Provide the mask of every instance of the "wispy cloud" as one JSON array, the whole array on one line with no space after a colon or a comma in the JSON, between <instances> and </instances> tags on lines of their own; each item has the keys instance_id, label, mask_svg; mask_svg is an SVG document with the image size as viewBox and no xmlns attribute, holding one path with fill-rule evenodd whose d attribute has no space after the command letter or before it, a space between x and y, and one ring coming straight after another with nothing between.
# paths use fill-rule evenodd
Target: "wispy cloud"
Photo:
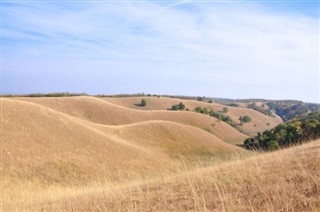
<instances>
[{"instance_id":1,"label":"wispy cloud","mask_svg":"<svg viewBox=\"0 0 320 212\"><path fill-rule=\"evenodd\" d=\"M237 3L173 1L164 3L146 2L127 2L113 3L109 2L65 3L43 3L5 4L3 10L4 74L6 80L4 90L8 92L44 92L58 90L81 91L92 93L108 93L143 92L217 96L238 98L255 97L269 98L302 99L308 101L319 101L319 17L293 12L272 12L263 5L250 3ZM65 83L55 83L64 76ZM16 76L23 76L23 80Z\"/></svg>"}]
</instances>

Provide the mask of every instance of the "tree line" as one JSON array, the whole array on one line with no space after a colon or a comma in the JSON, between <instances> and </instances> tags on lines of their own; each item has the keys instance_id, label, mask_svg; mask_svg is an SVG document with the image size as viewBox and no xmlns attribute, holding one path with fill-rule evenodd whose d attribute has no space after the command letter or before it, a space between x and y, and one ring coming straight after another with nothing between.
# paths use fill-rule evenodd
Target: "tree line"
<instances>
[{"instance_id":1,"label":"tree line","mask_svg":"<svg viewBox=\"0 0 320 212\"><path fill-rule=\"evenodd\" d=\"M272 129L264 131L263 133L258 133L258 135L254 137L246 139L244 142L244 146L248 149L255 150L275 150L283 147L287 147L291 145L298 144L312 140L320 138L320 111L316 112L312 112L305 116L298 118L293 119L287 122L279 124L279 125Z\"/></svg>"}]
</instances>

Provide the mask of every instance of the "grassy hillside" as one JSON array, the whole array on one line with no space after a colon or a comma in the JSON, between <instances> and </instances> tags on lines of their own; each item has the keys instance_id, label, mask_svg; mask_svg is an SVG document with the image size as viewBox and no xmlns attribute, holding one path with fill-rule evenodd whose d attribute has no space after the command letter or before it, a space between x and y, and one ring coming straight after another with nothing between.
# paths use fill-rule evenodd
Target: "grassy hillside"
<instances>
[{"instance_id":1,"label":"grassy hillside","mask_svg":"<svg viewBox=\"0 0 320 212\"><path fill-rule=\"evenodd\" d=\"M320 144L318 140L301 146L270 153L260 153L244 150L227 143L222 139L243 134L226 124L206 115L184 111L141 111L113 104L105 100L92 97L74 97L60 98L2 98L1 165L1 193L2 211L79 211L168 210L214 210L218 211L251 210L259 211L272 210L320 210L320 176L318 171L320 167ZM210 130L202 129L211 124L213 119L217 124Z\"/></svg>"},{"instance_id":2,"label":"grassy hillside","mask_svg":"<svg viewBox=\"0 0 320 212\"><path fill-rule=\"evenodd\" d=\"M235 144L240 144L248 137L227 124L209 116L190 112L182 111L179 112L163 110L157 111L144 111L132 109L114 104L99 98L91 97L60 97L58 98L17 98L21 100L35 103L60 112L92 122L107 125L117 125L130 124L145 121L158 120L174 122L199 128L208 132L228 143Z\"/></svg>"},{"instance_id":3,"label":"grassy hillside","mask_svg":"<svg viewBox=\"0 0 320 212\"><path fill-rule=\"evenodd\" d=\"M320 141L315 141L304 145L271 153L246 155L242 154L235 155L220 160L212 161L210 166L199 168L191 168L186 165L178 170L180 174L171 174L154 177L139 181L130 181L122 184L110 183L95 183L79 186L71 185L63 187L56 186L34 189L31 183L28 187L28 195L20 197L20 202L11 199L11 204L5 204L5 209L11 209L33 211L54 211L58 210L75 211L203 211L207 210L214 211L318 211L320 207L320 162Z\"/></svg>"},{"instance_id":4,"label":"grassy hillside","mask_svg":"<svg viewBox=\"0 0 320 212\"><path fill-rule=\"evenodd\" d=\"M251 117L252 121L250 123L246 123L239 127L243 132L252 135L265 130L270 129L282 122L281 118L277 116L274 117L263 114L255 110L246 108L238 107L231 107L221 104L213 102L214 103L209 103L201 101L180 99L164 97L156 98L158 97L127 97L123 98L102 98L109 102L126 107L131 108L142 110L165 110L169 109L173 105L179 104L182 101L189 110L193 110L197 107L207 108L209 110L213 110L218 112L222 112L224 107L228 107L228 112L223 115L229 116L235 123L240 124L239 120L240 116L247 116ZM141 99L145 99L147 101L147 105L144 107L139 106Z\"/></svg>"},{"instance_id":5,"label":"grassy hillside","mask_svg":"<svg viewBox=\"0 0 320 212\"><path fill-rule=\"evenodd\" d=\"M202 150L209 155L218 152L225 152L240 151L241 149L226 143L217 137L205 131L191 126L165 121L149 121L126 125L116 126L101 125L61 113L36 104L13 100L2 100L3 118L2 148L4 155L2 165L13 170L15 175L25 174L46 179L55 177L45 174L46 170L67 171L75 171L78 176L65 176L72 180L81 180L103 174L112 177L112 173L127 167L124 171L132 173L132 169L139 173L157 171L161 168L168 168L180 154L197 157L202 155ZM44 173L37 175L38 171Z\"/></svg>"},{"instance_id":6,"label":"grassy hillside","mask_svg":"<svg viewBox=\"0 0 320 212\"><path fill-rule=\"evenodd\" d=\"M146 121L122 125L106 125L97 123L61 112L39 104L13 99L1 99L2 112L1 123L2 121L1 147L2 155L1 159L2 193L1 199L4 205L4 211L12 210L19 206L23 207L31 201L43 200L42 198L51 198L52 194L43 194L53 188L68 188L72 185L76 188L93 184L122 184L128 181L136 181L175 173L187 162L191 168L221 155L230 154L244 150L226 143L213 134L199 128L175 122L158 120ZM78 98L79 102L87 100L91 101L91 98L86 99ZM73 112L69 105L61 103ZM74 104L81 108L84 104L80 105Z\"/></svg>"}]
</instances>

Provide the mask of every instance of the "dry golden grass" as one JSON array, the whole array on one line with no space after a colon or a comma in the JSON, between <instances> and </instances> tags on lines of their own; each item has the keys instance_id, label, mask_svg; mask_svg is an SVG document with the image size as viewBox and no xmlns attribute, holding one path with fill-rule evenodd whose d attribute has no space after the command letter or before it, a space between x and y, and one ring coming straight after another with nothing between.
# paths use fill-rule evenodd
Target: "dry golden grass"
<instances>
[{"instance_id":1,"label":"dry golden grass","mask_svg":"<svg viewBox=\"0 0 320 212\"><path fill-rule=\"evenodd\" d=\"M38 104L18 100L2 99L1 105L3 110L1 144L1 150L3 154L1 164L2 188L5 194L1 199L5 205L14 205L39 199L44 187L46 191L56 187L63 190L70 185L81 186L93 183L111 184L146 179L154 176L165 175L176 172L177 168L181 166L180 156L184 157L191 165L195 165L199 161L205 161L212 156L244 150L224 142L216 136L198 128L169 121L147 121L125 125L111 126L94 123L87 120L68 115ZM36 192L30 195L30 190ZM45 195L47 199L49 194Z\"/></svg>"},{"instance_id":2,"label":"dry golden grass","mask_svg":"<svg viewBox=\"0 0 320 212\"><path fill-rule=\"evenodd\" d=\"M123 98L102 98L109 102L126 107L143 110L165 110L169 108L173 105L182 102L186 105L186 108L192 110L198 106L205 107L210 110L211 109L215 111L222 111L225 106L221 104L217 103L211 103L201 102L193 100L183 100L174 98L160 97L162 98L152 97L125 97ZM226 107L230 110L225 114L230 116L235 123L240 123L239 118L241 116L249 115L252 119L251 123L246 123L239 128L245 133L253 135L257 133L257 132L261 132L267 129L270 129L282 122L281 118L277 116L273 117L265 115L252 109L245 108L239 107L240 108L232 107ZM142 98L146 99L147 103L146 107L140 107L136 105L140 102ZM258 106L263 103L257 102Z\"/></svg>"},{"instance_id":3,"label":"dry golden grass","mask_svg":"<svg viewBox=\"0 0 320 212\"><path fill-rule=\"evenodd\" d=\"M212 161L212 165L207 167L190 168L185 161L185 166L180 166L179 174L163 175L139 181L135 181L119 184L94 183L83 186L50 187L36 190L33 186L29 186L29 199L23 199L18 203L7 204L4 209L20 211L148 211L320 211L320 141L316 141L301 146L270 153L239 154L230 156L229 160L224 159Z\"/></svg>"},{"instance_id":4,"label":"dry golden grass","mask_svg":"<svg viewBox=\"0 0 320 212\"><path fill-rule=\"evenodd\" d=\"M122 125L145 121L158 120L174 122L196 127L211 133L227 143L236 144L242 144L247 137L246 136L227 124L212 117L205 115L189 112L184 112L168 111L164 110L160 111L143 111L117 105L101 99L93 97L60 97L56 98L17 98L21 100L35 103L60 112L92 122L107 125Z\"/></svg>"},{"instance_id":5,"label":"dry golden grass","mask_svg":"<svg viewBox=\"0 0 320 212\"><path fill-rule=\"evenodd\" d=\"M140 111L114 105L104 100L88 97L77 97L75 98L36 98L31 100L1 99L3 113L2 121L1 148L2 153L1 170L1 206L3 211L203 211L313 211L320 210L320 140L289 149L268 153L249 152L226 143L217 136L199 128L207 116L188 112L152 111ZM221 134L235 132L230 130L221 125ZM105 125L105 122L118 121L116 125ZM193 119L197 124L189 123ZM125 117L122 113L128 113Z\"/></svg>"}]
</instances>

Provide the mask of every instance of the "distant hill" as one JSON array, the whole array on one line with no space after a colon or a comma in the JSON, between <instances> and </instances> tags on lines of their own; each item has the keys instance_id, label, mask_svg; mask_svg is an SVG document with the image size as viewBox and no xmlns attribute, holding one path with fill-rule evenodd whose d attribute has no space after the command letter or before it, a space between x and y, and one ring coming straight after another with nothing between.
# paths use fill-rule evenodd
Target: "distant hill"
<instances>
[{"instance_id":1,"label":"distant hill","mask_svg":"<svg viewBox=\"0 0 320 212\"><path fill-rule=\"evenodd\" d=\"M179 123L199 128L209 133L214 135L228 143L235 144L240 144L247 136L241 133L229 125L215 118L191 112L183 111L178 112L165 110L148 110L148 111L129 108L102 98L85 96L81 97L61 97L43 98L44 97L35 98L23 97L15 98L23 101L35 103L60 112L95 123L106 125L114 125L114 126L130 124L146 121L167 121ZM132 102L132 107L135 107L134 103L140 103L141 97ZM161 101L157 104L161 105L166 100L160 98ZM151 105L151 101L147 100L147 107ZM126 98L118 98L121 100ZM158 99L154 97L149 98ZM113 98L111 99L118 100Z\"/></svg>"},{"instance_id":2,"label":"distant hill","mask_svg":"<svg viewBox=\"0 0 320 212\"><path fill-rule=\"evenodd\" d=\"M193 100L201 102L207 102L212 101L223 105L237 107L247 107L253 109L266 115L272 116L277 115L284 121L287 121L298 116L306 114L310 112L319 111L320 109L320 104L310 103L306 103L301 101L293 100L274 100L257 98L241 99L219 98L214 97L198 96L169 95L148 94L142 93L135 94L118 94L112 95L98 94L93 96L100 97L104 97L116 99L117 98L127 98L158 97L163 97L176 99L189 100ZM2 95L2 97L63 97L86 96L90 96L89 94L83 93L56 92L58 93L35 93L20 95ZM256 105L260 102L260 106ZM141 109L140 107L135 109Z\"/></svg>"},{"instance_id":3,"label":"distant hill","mask_svg":"<svg viewBox=\"0 0 320 212\"><path fill-rule=\"evenodd\" d=\"M135 123L118 125L114 126L96 123L58 111L42 105L20 100L1 99L3 113L2 124L1 146L3 154L2 165L3 177L14 179L21 177L33 178L41 182L72 183L88 182L92 178L98 178L103 175L104 180L116 178L117 173L137 175L152 174L161 170L168 171L180 162L180 156L194 160L204 157L212 156L217 153L243 151L242 149L225 142L213 134L196 127L171 121L158 120L140 121ZM69 107L64 102L69 100L63 99L59 103ZM80 98L77 103L87 100ZM92 107L87 110L96 109ZM234 129L227 126L227 129Z\"/></svg>"},{"instance_id":4,"label":"distant hill","mask_svg":"<svg viewBox=\"0 0 320 212\"><path fill-rule=\"evenodd\" d=\"M201 101L189 99L183 99L168 97L161 97L148 96L144 97L107 97L101 98L116 105L120 105L124 107L140 110L147 111L167 111L172 108L173 105L177 105L181 102L185 105L184 111L188 110L188 113L193 113L198 106L203 110L204 108L207 112L206 116L210 116L208 115L211 110L216 113L230 118L240 131L248 135L254 135L264 130L273 128L282 122L281 118L275 115L271 116L262 113L253 109L241 107L234 107L215 102L210 103L205 101ZM251 118L251 121L247 123L243 123L239 120L241 116L247 116ZM145 107L141 107L139 104L143 98L147 101L147 105ZM227 108L227 112L223 112L224 108Z\"/></svg>"},{"instance_id":5,"label":"distant hill","mask_svg":"<svg viewBox=\"0 0 320 212\"><path fill-rule=\"evenodd\" d=\"M300 101L294 101L288 100L286 101L272 101L267 103L267 104L270 108L270 109L274 110L277 115L278 115L285 121L298 117L302 115L305 115L311 112L318 111L320 111L320 104L309 103L305 103Z\"/></svg>"}]
</instances>

